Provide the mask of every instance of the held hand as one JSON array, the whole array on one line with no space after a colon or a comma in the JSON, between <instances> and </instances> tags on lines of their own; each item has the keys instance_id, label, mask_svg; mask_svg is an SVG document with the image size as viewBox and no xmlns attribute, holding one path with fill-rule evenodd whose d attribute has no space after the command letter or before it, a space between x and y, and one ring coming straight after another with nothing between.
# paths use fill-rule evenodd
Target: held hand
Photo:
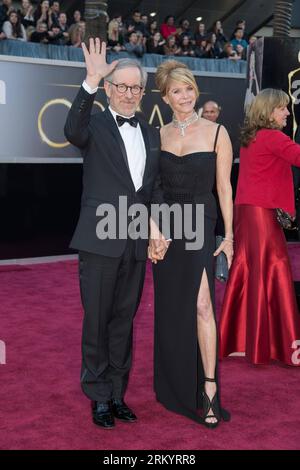
<instances>
[{"instance_id":1,"label":"held hand","mask_svg":"<svg viewBox=\"0 0 300 470\"><path fill-rule=\"evenodd\" d=\"M166 241L164 237L163 238L155 239L150 239L148 249L148 257L155 265L159 260L163 260L166 253L170 244L171 240Z\"/></svg>"},{"instance_id":2,"label":"held hand","mask_svg":"<svg viewBox=\"0 0 300 470\"><path fill-rule=\"evenodd\" d=\"M214 252L214 256L218 256L222 251L225 253L227 259L228 265L228 269L230 269L232 262L234 252L233 245L233 241L223 240L218 249Z\"/></svg>"},{"instance_id":3,"label":"held hand","mask_svg":"<svg viewBox=\"0 0 300 470\"><path fill-rule=\"evenodd\" d=\"M149 246L148 249L148 257L152 262L153 264L157 264L157 261L162 261L164 258L165 254L167 250L162 251L159 253L157 253L154 249Z\"/></svg>"},{"instance_id":4,"label":"held hand","mask_svg":"<svg viewBox=\"0 0 300 470\"><path fill-rule=\"evenodd\" d=\"M157 264L157 261L164 259L163 258L155 254L155 252L153 250L149 245L148 247L148 259L150 259L153 264Z\"/></svg>"},{"instance_id":5,"label":"held hand","mask_svg":"<svg viewBox=\"0 0 300 470\"><path fill-rule=\"evenodd\" d=\"M111 73L117 65L118 61L115 61L110 64L106 63L106 43L98 38L89 38L89 51L84 43L82 43L82 48L84 55L86 64L87 74L87 78L86 80L89 86L96 87L102 79Z\"/></svg>"}]
</instances>

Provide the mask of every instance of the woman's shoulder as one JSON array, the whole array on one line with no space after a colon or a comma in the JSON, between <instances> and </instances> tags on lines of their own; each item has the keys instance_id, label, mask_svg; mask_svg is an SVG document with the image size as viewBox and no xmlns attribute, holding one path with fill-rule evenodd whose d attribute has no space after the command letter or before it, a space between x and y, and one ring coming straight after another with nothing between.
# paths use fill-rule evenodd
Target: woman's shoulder
<instances>
[{"instance_id":1,"label":"woman's shoulder","mask_svg":"<svg viewBox=\"0 0 300 470\"><path fill-rule=\"evenodd\" d=\"M199 121L199 127L209 136L215 137L218 132L219 138L223 138L228 136L228 133L226 129L223 124L217 122L213 122L206 119L200 117Z\"/></svg>"},{"instance_id":2,"label":"woman's shoulder","mask_svg":"<svg viewBox=\"0 0 300 470\"><path fill-rule=\"evenodd\" d=\"M203 130L207 135L214 135L217 131L218 127L222 125L218 124L220 123L216 123L202 117L199 117L197 124L198 124L199 129Z\"/></svg>"},{"instance_id":3,"label":"woman's shoulder","mask_svg":"<svg viewBox=\"0 0 300 470\"><path fill-rule=\"evenodd\" d=\"M277 142L289 139L289 138L282 130L278 129L266 128L264 128L257 131L256 137L259 141L267 143L271 141L273 142Z\"/></svg>"},{"instance_id":4,"label":"woman's shoulder","mask_svg":"<svg viewBox=\"0 0 300 470\"><path fill-rule=\"evenodd\" d=\"M200 116L199 117L198 121L199 125L205 126L209 128L217 128L219 124L211 121Z\"/></svg>"},{"instance_id":5,"label":"woman's shoulder","mask_svg":"<svg viewBox=\"0 0 300 470\"><path fill-rule=\"evenodd\" d=\"M262 129L257 132L256 137L256 141L260 147L262 147L273 154L277 154L279 150L283 148L293 142L292 139L281 130L279 129Z\"/></svg>"},{"instance_id":6,"label":"woman's shoulder","mask_svg":"<svg viewBox=\"0 0 300 470\"><path fill-rule=\"evenodd\" d=\"M205 127L207 131L209 131L216 132L218 128L223 129L225 129L224 125L220 123L216 122L213 122L200 116L198 120L198 125L202 127Z\"/></svg>"},{"instance_id":7,"label":"woman's shoulder","mask_svg":"<svg viewBox=\"0 0 300 470\"><path fill-rule=\"evenodd\" d=\"M264 135L268 134L270 136L279 136L285 135L280 129L270 128L262 128L257 131L257 135Z\"/></svg>"}]
</instances>

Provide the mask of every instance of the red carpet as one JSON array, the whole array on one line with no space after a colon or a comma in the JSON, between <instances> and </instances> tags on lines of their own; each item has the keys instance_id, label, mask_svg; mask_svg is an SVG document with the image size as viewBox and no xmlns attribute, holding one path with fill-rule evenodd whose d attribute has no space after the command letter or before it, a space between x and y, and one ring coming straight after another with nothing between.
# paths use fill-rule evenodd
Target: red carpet
<instances>
[{"instance_id":1,"label":"red carpet","mask_svg":"<svg viewBox=\"0 0 300 470\"><path fill-rule=\"evenodd\" d=\"M139 418L138 423L128 424L118 422L115 430L103 430L92 423L89 402L82 394L79 383L81 326L82 314L79 296L76 261L59 263L0 268L1 298L0 340L6 342L6 365L0 365L1 386L0 391L1 414L0 429L0 449L151 449L155 450L166 449L299 449L300 417L300 382L299 369L276 364L255 367L246 363L244 358L228 358L221 363L223 403L232 413L232 422L223 423L215 430L209 430L185 418L166 411L160 404L156 403L152 389L152 363L153 299L151 275L148 271L142 303L135 322L135 343L134 364L126 400L133 407ZM295 279L300 279L300 245L294 244L289 247ZM221 301L223 286L217 285L217 306Z\"/></svg>"}]
</instances>

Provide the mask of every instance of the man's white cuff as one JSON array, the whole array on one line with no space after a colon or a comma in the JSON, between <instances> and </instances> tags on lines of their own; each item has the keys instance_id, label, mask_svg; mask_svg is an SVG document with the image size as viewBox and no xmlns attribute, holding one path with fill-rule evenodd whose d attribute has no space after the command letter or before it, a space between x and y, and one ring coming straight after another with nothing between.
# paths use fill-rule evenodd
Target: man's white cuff
<instances>
[{"instance_id":1,"label":"man's white cuff","mask_svg":"<svg viewBox=\"0 0 300 470\"><path fill-rule=\"evenodd\" d=\"M90 93L88 94L93 94L97 92L98 88L99 87L97 87L93 89L85 82L87 81L83 81L82 85L86 92Z\"/></svg>"}]
</instances>

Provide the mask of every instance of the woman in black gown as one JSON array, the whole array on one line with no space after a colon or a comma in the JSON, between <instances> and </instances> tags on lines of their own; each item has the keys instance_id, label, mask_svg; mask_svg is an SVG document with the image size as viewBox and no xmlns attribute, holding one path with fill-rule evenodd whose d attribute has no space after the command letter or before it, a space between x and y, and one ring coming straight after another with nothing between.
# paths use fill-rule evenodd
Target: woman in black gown
<instances>
[{"instance_id":1,"label":"woman in black gown","mask_svg":"<svg viewBox=\"0 0 300 470\"><path fill-rule=\"evenodd\" d=\"M190 204L194 229L196 221L196 204L204 204L204 218L201 223L204 228L204 243L201 249L186 249L186 238L174 239L174 222L171 217L171 241L166 253L159 253L150 241L149 256L154 263L155 311L155 331L154 386L157 398L167 409L184 415L211 428L216 427L222 419L229 420L229 413L220 408L217 375L217 337L214 310L214 257L221 251L225 252L230 267L233 254L232 208L232 194L230 182L232 159L231 143L225 128L198 116L194 109L199 93L196 83L191 71L182 63L175 61L166 61L157 69L156 80L163 99L172 109L174 114L172 122L161 129L162 150L161 157L161 184L165 201L169 206L177 202L184 211L185 204ZM225 236L219 249L215 252L215 243L214 230L217 216L215 199L212 193L215 177L225 226Z\"/></svg>"}]
</instances>

